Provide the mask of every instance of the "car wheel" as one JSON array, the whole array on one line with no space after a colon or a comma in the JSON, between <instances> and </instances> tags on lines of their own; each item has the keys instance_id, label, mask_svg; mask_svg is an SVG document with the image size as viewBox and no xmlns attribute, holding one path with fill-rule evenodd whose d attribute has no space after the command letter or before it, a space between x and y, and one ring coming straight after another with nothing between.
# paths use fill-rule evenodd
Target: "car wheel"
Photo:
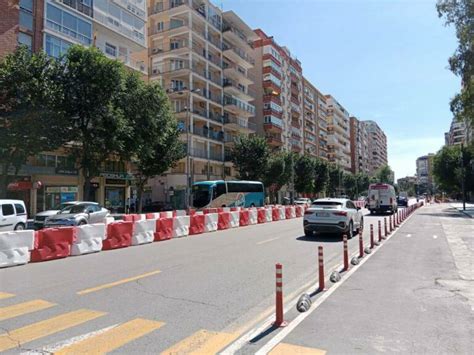
<instances>
[{"instance_id":1,"label":"car wheel","mask_svg":"<svg viewBox=\"0 0 474 355\"><path fill-rule=\"evenodd\" d=\"M350 220L348 234L348 239L352 239L354 235L353 224L352 220L351 222Z\"/></svg>"},{"instance_id":2,"label":"car wheel","mask_svg":"<svg viewBox=\"0 0 474 355\"><path fill-rule=\"evenodd\" d=\"M305 230L304 232L306 237L312 237L314 234L314 232Z\"/></svg>"},{"instance_id":3,"label":"car wheel","mask_svg":"<svg viewBox=\"0 0 474 355\"><path fill-rule=\"evenodd\" d=\"M86 221L82 220L81 220L78 225L79 226L85 225L88 223Z\"/></svg>"},{"instance_id":4,"label":"car wheel","mask_svg":"<svg viewBox=\"0 0 474 355\"><path fill-rule=\"evenodd\" d=\"M25 225L22 223L20 223L16 225L14 229L16 232L17 230L20 231L25 229Z\"/></svg>"}]
</instances>

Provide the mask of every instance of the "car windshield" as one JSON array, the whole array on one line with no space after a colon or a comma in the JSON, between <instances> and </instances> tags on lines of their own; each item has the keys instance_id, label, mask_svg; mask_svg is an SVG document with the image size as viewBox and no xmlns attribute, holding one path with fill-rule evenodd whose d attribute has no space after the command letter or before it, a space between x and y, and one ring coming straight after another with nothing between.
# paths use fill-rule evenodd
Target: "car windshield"
<instances>
[{"instance_id":1,"label":"car windshield","mask_svg":"<svg viewBox=\"0 0 474 355\"><path fill-rule=\"evenodd\" d=\"M207 185L194 185L193 188L193 206L197 208L201 208L206 206L209 204L210 200L210 187Z\"/></svg>"},{"instance_id":2,"label":"car windshield","mask_svg":"<svg viewBox=\"0 0 474 355\"><path fill-rule=\"evenodd\" d=\"M62 210L66 208L70 207L74 205L74 203L66 202L55 206L53 209L56 210Z\"/></svg>"},{"instance_id":3,"label":"car windshield","mask_svg":"<svg viewBox=\"0 0 474 355\"><path fill-rule=\"evenodd\" d=\"M60 211L60 214L74 214L81 213L85 212L87 206L85 205L73 205L65 208Z\"/></svg>"}]
</instances>

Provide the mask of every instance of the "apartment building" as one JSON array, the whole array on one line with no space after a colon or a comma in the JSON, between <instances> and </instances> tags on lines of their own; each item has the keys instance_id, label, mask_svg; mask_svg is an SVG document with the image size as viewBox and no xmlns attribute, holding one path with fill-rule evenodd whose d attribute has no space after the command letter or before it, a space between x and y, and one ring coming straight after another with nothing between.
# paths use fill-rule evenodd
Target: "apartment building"
<instances>
[{"instance_id":1,"label":"apartment building","mask_svg":"<svg viewBox=\"0 0 474 355\"><path fill-rule=\"evenodd\" d=\"M387 165L388 161L387 156L387 139L385 134L375 121L368 120L363 122L368 133L368 143L369 153L369 174L373 175L381 166Z\"/></svg>"},{"instance_id":2,"label":"apartment building","mask_svg":"<svg viewBox=\"0 0 474 355\"><path fill-rule=\"evenodd\" d=\"M450 126L450 130L449 131L445 133L445 144L448 145L457 145L466 144L466 142L468 134L468 125L464 122L460 122L455 119L453 119Z\"/></svg>"},{"instance_id":3,"label":"apartment building","mask_svg":"<svg viewBox=\"0 0 474 355\"><path fill-rule=\"evenodd\" d=\"M351 162L350 131L350 117L349 113L335 98L330 95L326 95L327 102L328 142L328 160L346 171L350 172L352 167Z\"/></svg>"},{"instance_id":4,"label":"apartment building","mask_svg":"<svg viewBox=\"0 0 474 355\"><path fill-rule=\"evenodd\" d=\"M187 156L163 177L156 178L151 182L152 200L169 201L175 207L184 207L189 201L189 188L197 181L227 178L235 176L235 172L228 158L229 152L239 134L248 134L255 131L255 127L249 120L255 113L255 107L251 104L254 95L250 88L253 82L249 71L254 65L250 44L255 37L253 32L233 11L223 12L209 1L182 0L162 1L149 1L148 34L150 65L150 80L158 80L167 93L170 99L182 132L181 138L186 145Z\"/></svg>"},{"instance_id":5,"label":"apartment building","mask_svg":"<svg viewBox=\"0 0 474 355\"><path fill-rule=\"evenodd\" d=\"M252 72L256 78L253 87L256 94L255 106L256 110L255 119L258 134L266 137L269 146L276 150L285 150L303 154L304 137L303 118L304 113L303 104L303 80L301 64L290 52L287 48L277 44L273 38L264 33L260 28L254 31L259 38L253 42L253 56L255 60L255 66Z\"/></svg>"},{"instance_id":6,"label":"apartment building","mask_svg":"<svg viewBox=\"0 0 474 355\"><path fill-rule=\"evenodd\" d=\"M417 184L423 187L421 189L433 189L433 176L432 172L433 166L433 161L435 154L433 153L428 153L430 154L417 158L416 162Z\"/></svg>"},{"instance_id":7,"label":"apartment building","mask_svg":"<svg viewBox=\"0 0 474 355\"><path fill-rule=\"evenodd\" d=\"M354 174L362 173L369 174L369 135L364 122L359 120L355 117L350 117L350 136L351 158L351 172Z\"/></svg>"},{"instance_id":8,"label":"apartment building","mask_svg":"<svg viewBox=\"0 0 474 355\"><path fill-rule=\"evenodd\" d=\"M44 50L48 55L58 58L73 44L99 47L108 57L118 59L128 67L147 75L146 60L146 0L13 0L2 6L0 17L0 25L2 29L0 36L0 56L13 52L18 44L25 44L34 52ZM29 214L33 215L37 212L57 206L60 201L87 199L95 200L114 211L124 211L127 199L131 197L131 164L115 161L104 162L98 177L94 178L90 196L82 196L83 176L65 149L59 149L54 152L41 152L36 156L29 159L16 176L17 180L28 183L18 184L13 180L8 194L26 200Z\"/></svg>"},{"instance_id":9,"label":"apartment building","mask_svg":"<svg viewBox=\"0 0 474 355\"><path fill-rule=\"evenodd\" d=\"M304 84L304 133L304 154L320 158L327 160L327 120L327 105L325 97L321 93L320 91L305 78L303 78Z\"/></svg>"}]
</instances>

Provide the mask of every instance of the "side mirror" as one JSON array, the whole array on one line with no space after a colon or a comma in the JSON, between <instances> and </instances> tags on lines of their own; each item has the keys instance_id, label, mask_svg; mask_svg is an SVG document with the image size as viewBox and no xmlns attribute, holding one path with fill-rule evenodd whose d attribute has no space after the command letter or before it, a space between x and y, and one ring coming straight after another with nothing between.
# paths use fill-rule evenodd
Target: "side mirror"
<instances>
[{"instance_id":1,"label":"side mirror","mask_svg":"<svg viewBox=\"0 0 474 355\"><path fill-rule=\"evenodd\" d=\"M356 207L356 208L358 211L361 210L361 207Z\"/></svg>"}]
</instances>

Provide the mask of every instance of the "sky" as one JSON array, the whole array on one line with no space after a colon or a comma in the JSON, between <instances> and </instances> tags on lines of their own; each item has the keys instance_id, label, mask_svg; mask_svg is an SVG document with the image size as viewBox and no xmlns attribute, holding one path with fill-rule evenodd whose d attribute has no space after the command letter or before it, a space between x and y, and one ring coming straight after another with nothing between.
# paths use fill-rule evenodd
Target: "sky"
<instances>
[{"instance_id":1,"label":"sky","mask_svg":"<svg viewBox=\"0 0 474 355\"><path fill-rule=\"evenodd\" d=\"M457 44L454 28L444 26L443 19L438 18L434 0L214 0L214 4L226 10L232 10L244 20L252 29L260 28L279 44L285 46L302 62L303 74L323 93L332 95L354 116L362 120L375 120L388 136L388 161L397 178L416 174L416 157L438 151L444 143L444 132L448 131L452 118L448 102L460 88L460 80L449 71L448 58L455 51Z\"/></svg>"}]
</instances>

